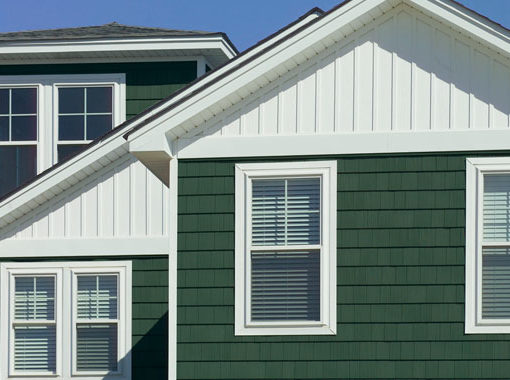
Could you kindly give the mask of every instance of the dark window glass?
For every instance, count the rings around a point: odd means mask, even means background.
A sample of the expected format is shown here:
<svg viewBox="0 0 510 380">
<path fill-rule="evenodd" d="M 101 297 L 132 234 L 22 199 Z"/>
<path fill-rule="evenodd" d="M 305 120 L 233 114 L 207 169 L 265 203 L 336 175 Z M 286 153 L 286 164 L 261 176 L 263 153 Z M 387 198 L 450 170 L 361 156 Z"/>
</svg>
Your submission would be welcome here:
<svg viewBox="0 0 510 380">
<path fill-rule="evenodd" d="M 37 116 L 12 116 L 11 120 L 12 126 L 12 130 L 11 141 L 33 141 L 37 140 Z"/>
<path fill-rule="evenodd" d="M 72 116 L 59 116 L 59 140 L 84 140 L 84 116 L 80 115 L 74 115 Z"/>
<path fill-rule="evenodd" d="M 74 144 L 70 145 L 58 145 L 57 149 L 58 153 L 58 161 L 61 161 L 71 156 L 84 149 L 87 145 L 85 144 Z"/>
<path fill-rule="evenodd" d="M 19 89 L 11 89 L 12 96 L 11 103 L 12 110 L 12 114 L 37 114 L 37 88 L 21 88 Z"/>
<path fill-rule="evenodd" d="M 58 90 L 59 94 L 59 113 L 84 113 L 84 87 L 80 88 L 61 88 Z"/>
<path fill-rule="evenodd" d="M 9 139 L 9 117 L 7 116 L 0 116 L 0 141 L 8 141 Z"/>
<path fill-rule="evenodd" d="M 87 113 L 112 113 L 112 87 L 88 87 L 87 90 Z"/>
<path fill-rule="evenodd" d="M 9 112 L 9 89 L 0 89 L 0 114 L 8 114 Z"/>
<path fill-rule="evenodd" d="M 93 140 L 103 135 L 112 129 L 112 115 L 87 115 L 87 140 Z"/>
<path fill-rule="evenodd" d="M 27 145 L 25 146 L 0 146 L 0 197 L 1 197 L 32 178 L 36 175 L 37 165 L 37 147 L 34 145 Z"/>
</svg>

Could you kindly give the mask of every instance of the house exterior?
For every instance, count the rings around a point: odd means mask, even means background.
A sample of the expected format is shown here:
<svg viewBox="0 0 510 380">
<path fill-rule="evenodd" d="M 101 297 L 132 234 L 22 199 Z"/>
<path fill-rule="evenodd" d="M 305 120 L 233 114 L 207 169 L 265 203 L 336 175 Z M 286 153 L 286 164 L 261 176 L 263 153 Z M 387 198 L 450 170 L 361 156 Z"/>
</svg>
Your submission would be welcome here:
<svg viewBox="0 0 510 380">
<path fill-rule="evenodd" d="M 223 35 L 214 35 L 211 46 L 196 35 L 162 51 L 177 57 L 184 45 L 196 59 L 194 75 L 175 78 L 167 55 L 155 76 L 156 65 L 146 59 L 147 50 L 159 57 L 158 43 L 141 42 L 140 62 L 134 62 L 137 49 L 120 36 L 120 53 L 114 41 L 79 44 L 75 39 L 39 44 L 34 39 L 0 45 L 1 92 L 9 107 L 0 108 L 10 145 L 13 136 L 25 136 L 17 118 L 41 126 L 37 142 L 37 175 L 0 199 L 0 341 L 1 378 L 164 379 L 462 379 L 509 378 L 510 326 L 510 31 L 451 0 L 349 0 L 326 12 L 315 9 L 238 56 Z M 17 110 L 12 101 L 28 88 L 38 88 L 38 110 Z M 100 127 L 86 128 L 93 117 L 110 120 L 118 127 L 102 135 Z M 143 111 L 152 101 L 201 74 L 206 74 Z M 114 119 L 122 107 L 126 107 L 126 121 Z M 81 144 L 60 161 L 66 147 Z M 105 68 L 103 60 L 124 62 Z M 69 135 L 61 133 L 61 125 L 69 125 Z M 51 111 L 39 113 L 47 100 Z M 100 135 L 89 143 L 88 132 Z M 92 73 L 103 77 L 73 77 Z M 39 148 L 49 141 L 53 149 Z M 48 120 L 51 132 L 41 127 Z"/>
</svg>

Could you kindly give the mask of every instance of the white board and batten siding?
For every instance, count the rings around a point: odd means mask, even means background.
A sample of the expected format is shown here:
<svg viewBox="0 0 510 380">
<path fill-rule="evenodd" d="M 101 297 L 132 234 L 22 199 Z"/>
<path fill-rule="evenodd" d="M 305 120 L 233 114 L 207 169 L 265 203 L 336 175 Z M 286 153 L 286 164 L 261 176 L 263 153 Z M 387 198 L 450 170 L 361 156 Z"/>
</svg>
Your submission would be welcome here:
<svg viewBox="0 0 510 380">
<path fill-rule="evenodd" d="M 505 58 L 410 6 L 402 4 L 303 64 L 299 65 L 270 84 L 247 97 L 236 106 L 226 110 L 190 133 L 188 142 L 180 145 L 184 147 L 202 137 L 280 136 L 315 135 L 348 135 L 381 133 L 461 131 L 510 130 L 510 62 Z"/>
<path fill-rule="evenodd" d="M 7 249 L 32 249 L 40 246 L 51 250 L 51 242 L 55 242 L 61 252 L 64 241 L 79 250 L 81 246 L 85 252 L 87 245 L 90 252 L 100 254 L 122 254 L 123 248 L 127 253 L 136 254 L 139 248 L 141 253 L 159 253 L 167 247 L 168 226 L 168 188 L 133 156 L 127 154 L 120 159 L 72 187 L 19 220 L 0 233 L 0 254 L 8 254 Z M 68 254 L 75 254 L 75 248 Z M 38 244 L 33 246 L 30 242 Z"/>
</svg>

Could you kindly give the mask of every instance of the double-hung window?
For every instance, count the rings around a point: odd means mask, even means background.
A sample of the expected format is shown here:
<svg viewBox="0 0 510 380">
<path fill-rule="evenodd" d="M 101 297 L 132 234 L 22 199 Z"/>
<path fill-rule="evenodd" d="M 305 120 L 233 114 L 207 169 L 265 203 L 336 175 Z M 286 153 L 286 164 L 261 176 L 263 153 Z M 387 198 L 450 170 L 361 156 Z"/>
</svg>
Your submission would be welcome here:
<svg viewBox="0 0 510 380">
<path fill-rule="evenodd" d="M 335 334 L 336 330 L 336 161 L 312 161 L 308 162 L 236 164 L 236 243 L 235 331 L 237 335 L 281 335 Z"/>
<path fill-rule="evenodd" d="M 70 263 L 5 263 L 1 265 L 2 303 L 1 328 L 5 333 L 1 334 L 2 346 L 1 377 L 5 379 L 17 377 L 32 379 L 48 376 L 59 379 L 80 378 L 129 380 L 131 375 L 129 351 L 130 346 L 131 262 L 118 262 Z"/>
<path fill-rule="evenodd" d="M 466 333 L 510 333 L 510 157 L 492 157 L 490 158 L 471 158 L 467 159 L 466 194 L 466 289 L 465 302 L 466 320 L 465 327 Z"/>
</svg>

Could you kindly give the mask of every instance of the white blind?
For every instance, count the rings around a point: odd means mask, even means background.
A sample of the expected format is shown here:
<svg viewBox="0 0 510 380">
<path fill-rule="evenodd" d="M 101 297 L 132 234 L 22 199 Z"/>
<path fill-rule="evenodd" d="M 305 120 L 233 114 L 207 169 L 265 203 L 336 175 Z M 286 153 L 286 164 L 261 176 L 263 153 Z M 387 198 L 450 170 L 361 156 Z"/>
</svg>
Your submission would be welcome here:
<svg viewBox="0 0 510 380">
<path fill-rule="evenodd" d="M 482 260 L 482 318 L 497 319 L 510 318 L 510 249 L 506 247 L 496 247 L 486 246 L 494 242 L 503 243 L 510 242 L 510 174 L 485 174 L 484 179 L 483 210 L 483 239 Z"/>
<path fill-rule="evenodd" d="M 321 179 L 317 177 L 303 178 L 259 179 L 252 180 L 251 220 L 252 224 L 251 277 L 251 319 L 255 321 L 287 321 L 292 320 L 315 321 L 320 320 L 320 250 L 316 247 L 320 242 Z M 278 246 L 278 250 L 264 251 L 253 247 Z M 315 249 L 291 249 L 295 245 L 306 246 L 315 245 Z"/>
<path fill-rule="evenodd" d="M 77 348 L 76 365 L 78 371 L 117 371 L 117 324 L 79 324 L 77 327 Z"/>
<path fill-rule="evenodd" d="M 79 319 L 96 319 L 100 318 L 107 319 L 117 319 L 117 275 L 84 275 L 77 278 L 77 314 Z"/>
<path fill-rule="evenodd" d="M 80 275 L 77 279 L 77 310 L 78 322 L 76 326 L 77 339 L 76 344 L 76 367 L 78 371 L 97 371 L 101 372 L 117 370 L 118 333 L 117 323 L 104 323 L 103 320 L 116 320 L 118 315 L 118 275 Z M 94 324 L 94 320 L 99 321 Z"/>
<path fill-rule="evenodd" d="M 252 252 L 251 306 L 251 313 L 253 321 L 288 320 L 320 320 L 320 250 L 307 251 Z"/>
<path fill-rule="evenodd" d="M 15 294 L 14 315 L 16 320 L 54 320 L 55 288 L 55 281 L 54 277 L 24 277 L 20 276 L 15 278 Z"/>
<path fill-rule="evenodd" d="M 320 244 L 320 178 L 297 178 L 295 179 L 268 179 L 252 180 L 252 244 L 257 246 L 264 245 L 289 245 Z"/>
<path fill-rule="evenodd" d="M 14 370 L 25 372 L 56 372 L 56 331 L 54 322 L 55 308 L 55 276 L 16 276 L 14 282 Z M 30 321 L 37 321 L 41 323 L 37 325 L 26 324 Z"/>
<path fill-rule="evenodd" d="M 29 371 L 55 372 L 56 368 L 56 335 L 55 326 L 25 326 L 21 325 L 14 328 L 14 367 L 16 371 Z"/>
</svg>

